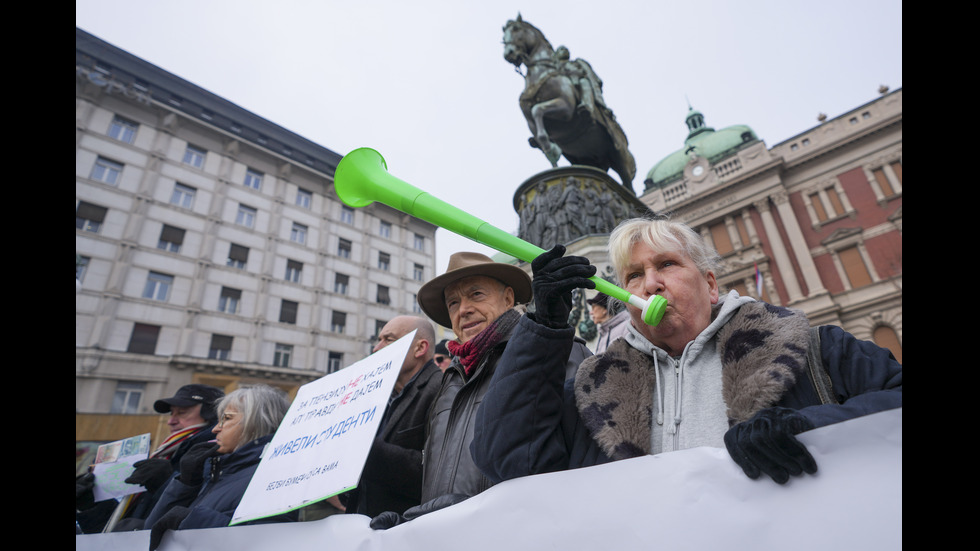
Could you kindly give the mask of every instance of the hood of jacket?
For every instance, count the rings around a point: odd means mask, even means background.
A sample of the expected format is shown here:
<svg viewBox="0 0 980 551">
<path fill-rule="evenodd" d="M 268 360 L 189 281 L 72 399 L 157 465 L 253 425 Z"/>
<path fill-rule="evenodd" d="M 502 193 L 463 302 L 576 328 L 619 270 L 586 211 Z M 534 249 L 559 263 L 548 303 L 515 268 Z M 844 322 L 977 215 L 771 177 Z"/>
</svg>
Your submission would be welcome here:
<svg viewBox="0 0 980 551">
<path fill-rule="evenodd" d="M 717 339 L 717 350 L 722 366 L 722 393 L 729 425 L 746 420 L 759 410 L 774 405 L 805 369 L 809 324 L 802 312 L 774 306 L 758 301 L 736 301 L 724 309 L 725 300 L 716 310 L 713 322 L 701 337 Z M 653 416 L 653 400 L 657 379 L 656 355 L 666 353 L 651 345 L 648 350 L 637 349 L 623 338 L 611 344 L 604 354 L 592 357 L 583 362 L 576 376 L 575 393 L 580 416 L 592 437 L 608 456 L 615 460 L 650 454 Z"/>
</svg>

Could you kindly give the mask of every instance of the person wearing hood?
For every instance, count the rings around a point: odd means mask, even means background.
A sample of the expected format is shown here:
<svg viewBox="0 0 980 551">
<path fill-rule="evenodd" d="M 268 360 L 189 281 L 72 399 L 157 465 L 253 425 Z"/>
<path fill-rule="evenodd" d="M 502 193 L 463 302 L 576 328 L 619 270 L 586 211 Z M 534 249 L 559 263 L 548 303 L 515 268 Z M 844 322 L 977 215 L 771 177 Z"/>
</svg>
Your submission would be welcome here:
<svg viewBox="0 0 980 551">
<path fill-rule="evenodd" d="M 151 530 L 150 543 L 151 551 L 159 546 L 166 531 L 221 527 L 228 526 L 258 466 L 263 450 L 272 439 L 289 407 L 288 397 L 282 390 L 266 385 L 255 385 L 240 388 L 228 394 L 217 404 L 218 422 L 211 431 L 216 435 L 214 440 L 195 445 L 181 459 L 179 475 L 168 484 L 160 499 L 146 520 L 145 528 Z M 246 524 L 295 521 L 298 517 L 297 510 L 287 513 L 250 522 Z"/>
<path fill-rule="evenodd" d="M 447 343 L 452 363 L 446 368 L 429 414 L 426 440 L 423 450 L 421 504 L 401 513 L 388 510 L 373 518 L 370 525 L 373 529 L 386 529 L 462 501 L 489 488 L 492 484 L 474 464 L 469 452 L 473 434 L 475 414 L 496 369 L 500 369 L 502 355 L 508 347 L 520 319 L 534 314 L 524 314 L 523 305 L 531 301 L 531 278 L 517 266 L 496 262 L 480 253 L 460 252 L 452 255 L 446 272 L 423 285 L 418 294 L 419 305 L 427 316 L 440 325 L 452 329 L 457 339 Z M 570 341 L 563 357 L 553 359 L 563 366 L 577 365 L 591 353 L 582 340 Z M 534 297 L 536 306 L 542 300 L 561 295 L 543 291 Z M 570 294 L 563 314 L 566 325 L 571 305 Z"/>
<path fill-rule="evenodd" d="M 472 453 L 474 463 L 495 483 L 522 476 L 594 465 L 623 459 L 702 446 L 724 447 L 749 478 L 767 476 L 777 483 L 818 470 L 814 458 L 795 435 L 807 430 L 902 406 L 902 366 L 888 350 L 855 338 L 835 325 L 812 328 L 803 313 L 757 301 L 733 291 L 722 295 L 715 277 L 718 255 L 690 227 L 667 220 L 632 219 L 619 225 L 609 237 L 610 258 L 622 288 L 645 300 L 656 294 L 667 299 L 666 311 L 658 326 L 644 324 L 640 310 L 628 305 L 631 321 L 626 336 L 611 343 L 605 352 L 584 360 L 573 379 L 565 384 L 564 367 L 550 359 L 564 355 L 572 343 L 572 330 L 523 317 L 501 359 L 476 417 Z M 564 281 L 586 289 L 594 269 L 584 257 L 567 256 L 560 245 L 531 262 L 535 281 Z"/>
<path fill-rule="evenodd" d="M 606 350 L 611 343 L 620 337 L 625 336 L 628 331 L 629 323 L 629 315 L 622 303 L 601 292 L 586 301 L 590 307 L 590 315 L 597 328 L 598 335 L 594 351 L 597 356 Z"/>
</svg>

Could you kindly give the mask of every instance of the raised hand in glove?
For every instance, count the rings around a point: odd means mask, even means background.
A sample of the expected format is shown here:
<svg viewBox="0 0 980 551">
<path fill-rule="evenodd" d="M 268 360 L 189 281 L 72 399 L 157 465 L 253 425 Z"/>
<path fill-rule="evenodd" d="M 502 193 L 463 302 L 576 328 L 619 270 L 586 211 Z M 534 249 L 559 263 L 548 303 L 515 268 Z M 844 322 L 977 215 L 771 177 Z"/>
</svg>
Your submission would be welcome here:
<svg viewBox="0 0 980 551">
<path fill-rule="evenodd" d="M 190 512 L 189 508 L 182 506 L 175 506 L 156 521 L 151 528 L 150 541 L 149 550 L 153 551 L 159 547 L 164 534 L 168 530 L 176 530 Z"/>
<path fill-rule="evenodd" d="M 203 483 L 204 469 L 204 463 L 211 457 L 217 455 L 219 444 L 212 442 L 203 442 L 195 445 L 188 450 L 181 458 L 179 463 L 180 467 L 180 472 L 178 479 L 183 483 L 189 486 L 198 486 Z"/>
<path fill-rule="evenodd" d="M 589 279 L 596 274 L 596 267 L 591 265 L 587 258 L 576 256 L 563 256 L 566 248 L 562 245 L 557 245 L 551 250 L 540 255 L 532 261 L 532 287 L 535 309 L 534 318 L 537 322 L 556 329 L 567 327 L 572 305 L 571 290 L 578 288 L 595 289 L 595 282 Z"/>
<path fill-rule="evenodd" d="M 462 494 L 446 494 L 433 499 L 418 506 L 411 507 L 402 514 L 396 512 L 390 511 L 385 512 L 373 518 L 370 523 L 371 528 L 377 530 L 385 530 L 404 523 L 419 517 L 425 514 L 445 508 L 468 499 L 469 496 Z"/>
<path fill-rule="evenodd" d="M 794 436 L 813 428 L 812 423 L 795 410 L 781 407 L 773 407 L 761 410 L 748 420 L 731 427 L 724 436 L 724 441 L 731 456 L 750 479 L 757 479 L 763 472 L 779 484 L 785 484 L 791 475 L 797 476 L 803 473 L 814 474 L 817 470 L 817 464 L 806 447 Z"/>
<path fill-rule="evenodd" d="M 169 460 L 155 458 L 138 461 L 133 464 L 134 470 L 132 474 L 123 481 L 129 484 L 140 485 L 147 489 L 148 491 L 153 492 L 160 488 L 169 478 L 174 471 Z"/>
</svg>

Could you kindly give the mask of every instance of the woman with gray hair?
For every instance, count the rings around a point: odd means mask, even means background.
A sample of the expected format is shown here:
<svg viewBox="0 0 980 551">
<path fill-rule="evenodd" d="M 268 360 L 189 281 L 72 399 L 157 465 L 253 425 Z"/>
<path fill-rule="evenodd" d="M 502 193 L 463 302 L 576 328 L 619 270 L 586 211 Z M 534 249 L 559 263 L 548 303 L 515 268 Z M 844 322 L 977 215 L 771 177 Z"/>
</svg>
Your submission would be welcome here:
<svg viewBox="0 0 980 551">
<path fill-rule="evenodd" d="M 181 461 L 179 477 L 173 480 L 148 518 L 145 527 L 151 529 L 150 548 L 155 550 L 167 530 L 221 527 L 228 525 L 257 467 L 265 446 L 270 442 L 289 407 L 288 398 L 282 390 L 264 384 L 240 388 L 226 395 L 217 405 L 218 423 L 211 431 L 217 436 L 213 441 L 199 444 L 190 449 Z M 298 514 L 294 512 L 258 520 L 250 523 L 297 521 Z"/>
</svg>

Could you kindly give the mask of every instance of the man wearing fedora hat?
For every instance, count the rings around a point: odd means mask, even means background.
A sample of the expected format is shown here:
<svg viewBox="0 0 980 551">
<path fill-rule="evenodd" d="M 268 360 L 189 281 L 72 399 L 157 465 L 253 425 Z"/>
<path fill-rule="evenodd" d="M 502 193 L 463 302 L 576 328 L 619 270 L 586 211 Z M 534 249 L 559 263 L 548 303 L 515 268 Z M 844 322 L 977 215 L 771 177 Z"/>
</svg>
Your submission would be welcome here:
<svg viewBox="0 0 980 551">
<path fill-rule="evenodd" d="M 532 297 L 531 278 L 521 269 L 513 265 L 495 262 L 484 254 L 461 252 L 452 255 L 446 272 L 423 285 L 419 290 L 418 301 L 424 313 L 438 324 L 453 330 L 457 339 L 446 343 L 453 360 L 444 373 L 441 388 L 435 399 L 428 421 L 428 436 L 424 447 L 422 504 L 400 514 L 390 511 L 377 516 L 370 522 L 373 529 L 386 529 L 431 511 L 451 505 L 481 492 L 492 484 L 474 464 L 470 454 L 470 444 L 473 439 L 475 413 L 513 331 Z M 591 352 L 578 340 L 567 362 L 576 366 Z M 550 297 L 534 297 L 537 304 Z M 564 310 L 564 321 L 567 325 L 568 310 Z"/>
</svg>

